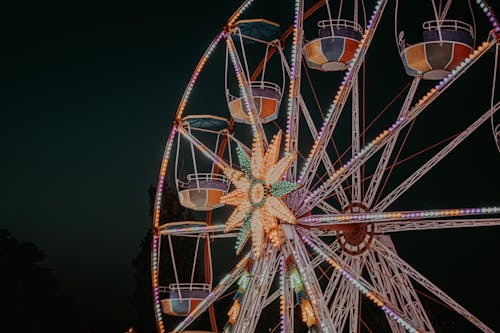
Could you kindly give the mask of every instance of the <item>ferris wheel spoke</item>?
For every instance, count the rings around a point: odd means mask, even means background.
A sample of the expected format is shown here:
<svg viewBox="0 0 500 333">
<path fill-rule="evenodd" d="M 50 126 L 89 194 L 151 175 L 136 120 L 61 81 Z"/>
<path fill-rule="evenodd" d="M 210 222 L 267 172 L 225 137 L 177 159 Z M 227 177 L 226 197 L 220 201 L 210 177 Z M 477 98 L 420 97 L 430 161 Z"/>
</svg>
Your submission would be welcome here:
<svg viewBox="0 0 500 333">
<path fill-rule="evenodd" d="M 194 145 L 195 148 L 202 153 L 214 163 L 219 167 L 224 169 L 229 167 L 229 164 L 225 161 L 215 152 L 214 152 L 204 144 L 196 137 L 188 131 L 186 131 L 181 125 L 178 130 L 181 135 Z"/>
<path fill-rule="evenodd" d="M 171 227 L 167 224 L 163 225 L 158 228 L 158 235 L 170 235 L 175 236 L 194 237 L 194 238 L 201 237 L 205 237 L 207 234 L 211 239 L 228 238 L 233 238 L 237 237 L 237 233 L 238 229 L 235 228 L 234 232 L 224 232 L 225 226 L 224 224 L 214 224 L 202 226 L 193 226 L 181 227 L 175 224 Z"/>
<path fill-rule="evenodd" d="M 412 186 L 423 176 L 452 151 L 471 134 L 483 123 L 491 117 L 500 107 L 500 101 L 492 107 L 494 108 L 488 110 L 478 119 L 448 144 L 429 160 L 384 198 L 374 206 L 373 211 L 378 212 L 384 211 L 389 206 L 406 191 Z"/>
<path fill-rule="evenodd" d="M 453 70 L 452 74 L 441 81 L 417 102 L 415 106 L 409 110 L 406 116 L 401 117 L 389 128 L 381 133 L 363 148 L 357 156 L 354 156 L 340 168 L 336 170 L 334 174 L 319 187 L 313 190 L 311 195 L 305 197 L 304 202 L 296 215 L 301 215 L 309 211 L 316 206 L 319 200 L 324 200 L 335 188 L 351 175 L 354 170 L 358 168 L 370 158 L 390 140 L 395 133 L 408 125 L 420 114 L 457 79 L 489 50 L 495 44 L 494 40 L 488 43 L 486 42 L 473 52 L 470 57 Z M 498 108 L 499 102 L 492 111 L 488 111 L 490 114 Z"/>
<path fill-rule="evenodd" d="M 349 66 L 343 81 L 328 111 L 319 133 L 309 153 L 309 155 L 300 173 L 299 182 L 303 184 L 306 189 L 310 187 L 320 163 L 321 158 L 331 137 L 339 119 L 343 109 L 351 92 L 354 80 L 363 62 L 367 51 L 370 45 L 386 4 L 388 0 L 382 0 L 377 2 L 375 10 L 361 40 L 353 60 Z"/>
<path fill-rule="evenodd" d="M 317 207 L 323 211 L 323 212 L 328 213 L 340 213 L 338 210 L 325 201 L 320 201 Z"/>
<path fill-rule="evenodd" d="M 301 75 L 302 52 L 303 30 L 304 6 L 304 0 L 295 1 L 295 3 L 292 44 L 291 55 L 290 80 L 287 108 L 287 114 L 285 138 L 285 153 L 291 153 L 297 151 L 298 147 L 299 123 L 299 106 Z M 297 173 L 297 161 L 294 160 L 287 173 L 286 180 L 294 182 L 296 181 Z"/>
<path fill-rule="evenodd" d="M 248 114 L 254 133 L 259 133 L 263 140 L 264 145 L 266 148 L 268 143 L 265 131 L 263 130 L 261 119 L 256 107 L 253 96 L 252 90 L 249 83 L 235 47 L 234 43 L 232 39 L 232 34 L 229 34 L 226 39 L 227 46 L 234 69 L 236 73 L 241 94 L 243 98 L 246 110 Z"/>
<path fill-rule="evenodd" d="M 304 118 L 313 137 L 317 137 L 318 133 L 306 104 L 301 95 L 300 100 L 300 107 L 304 116 Z M 335 191 L 338 200 L 341 207 L 347 206 L 349 202 L 345 190 L 342 186 L 335 187 Z M 328 176 L 332 176 L 335 169 L 326 151 L 323 151 L 321 159 L 326 169 Z M 302 201 L 301 198 L 294 197 L 300 200 L 295 200 L 292 205 L 292 209 L 297 209 L 297 203 Z"/>
<path fill-rule="evenodd" d="M 264 307 L 266 307 L 267 306 L 280 297 L 280 290 L 277 290 L 267 298 L 265 302 Z M 323 261 L 324 263 L 324 258 L 321 257 L 321 255 L 316 254 L 311 261 L 311 265 L 315 268 L 319 266 Z M 331 250 L 337 252 L 340 248 L 340 247 L 337 242 L 333 242 L 330 245 Z"/>
<path fill-rule="evenodd" d="M 318 280 L 315 275 L 314 268 L 311 263 L 308 253 L 295 228 L 290 225 L 282 225 L 285 234 L 286 242 L 283 246 L 283 254 L 293 260 L 297 267 L 303 280 L 306 290 L 308 296 L 315 315 L 317 325 L 320 327 L 320 332 L 328 332 L 332 333 L 336 332 L 328 309 L 324 300 Z"/>
<path fill-rule="evenodd" d="M 387 262 L 391 262 L 398 270 L 405 273 L 409 277 L 431 292 L 443 302 L 478 328 L 483 332 L 494 333 L 494 331 L 488 327 L 449 296 L 441 290 L 402 259 L 398 255 L 379 240 L 375 239 L 371 247 L 378 252 L 380 256 L 384 257 Z"/>
<path fill-rule="evenodd" d="M 351 132 L 352 140 L 351 148 L 352 156 L 356 156 L 359 152 L 360 148 L 360 131 L 359 124 L 360 126 L 359 111 L 359 88 L 358 75 L 356 75 L 353 80 L 352 93 L 352 111 Z M 351 190 L 351 202 L 361 202 L 361 198 L 362 194 L 361 189 L 361 166 L 352 171 L 351 180 L 352 185 Z M 333 173 L 333 169 L 329 172 Z"/>
<path fill-rule="evenodd" d="M 407 221 L 396 221 L 384 223 L 379 223 L 375 225 L 375 233 L 383 234 L 406 231 L 431 230 L 449 229 L 458 228 L 466 228 L 483 227 L 500 226 L 500 218 L 475 218 L 473 219 L 453 219 L 435 220 L 431 219 L 429 220 Z"/>
<path fill-rule="evenodd" d="M 246 269 L 246 267 L 250 258 L 250 254 L 246 254 L 240 261 L 231 271 L 231 272 L 224 277 L 215 288 L 213 288 L 209 295 L 200 302 L 184 319 L 171 333 L 181 332 L 184 330 L 205 311 L 219 298 L 239 279 Z"/>
<path fill-rule="evenodd" d="M 338 290 L 334 299 L 330 307 L 331 314 L 333 318 L 334 324 L 338 332 L 343 332 L 346 324 L 348 323 L 349 333 L 357 333 L 357 325 L 359 306 L 358 307 L 359 299 L 359 290 L 354 287 L 347 279 L 340 279 L 337 289 Z M 357 276 L 361 275 L 364 264 L 364 259 L 361 255 L 360 257 L 352 257 L 349 264 L 352 270 Z M 342 274 L 336 274 L 341 278 Z"/>
<path fill-rule="evenodd" d="M 380 184 L 393 150 L 395 148 L 398 137 L 400 131 L 398 129 L 394 135 L 387 143 L 383 151 L 376 169 L 373 175 L 370 183 L 363 200 L 367 207 L 371 207 L 372 204 Z M 403 105 L 398 116 L 398 118 L 405 116 L 412 102 L 420 82 L 420 77 L 414 78 L 407 94 Z"/>
<path fill-rule="evenodd" d="M 408 276 L 390 261 L 374 249 L 367 252 L 367 267 L 372 281 L 380 293 L 399 308 L 406 317 L 411 318 L 418 328 L 425 332 L 433 332 L 434 330 L 430 321 Z M 378 240 L 384 243 L 395 252 L 394 246 L 389 236 L 377 236 Z M 401 327 L 388 318 L 387 318 L 393 332 L 402 332 Z"/>
<path fill-rule="evenodd" d="M 261 313 L 265 305 L 265 301 L 280 263 L 280 256 L 278 256 L 277 249 L 269 244 L 265 249 L 261 257 L 254 261 L 250 275 L 250 280 L 248 286 L 243 298 L 238 316 L 233 328 L 233 332 L 254 332 Z"/>
<path fill-rule="evenodd" d="M 250 155 L 251 153 L 251 148 L 250 148 L 243 143 L 239 140 L 233 135 L 229 133 L 228 134 L 228 138 L 235 142 L 244 152 Z"/>
<path fill-rule="evenodd" d="M 294 332 L 294 289 L 290 280 L 290 276 L 285 268 L 285 259 L 283 255 L 280 258 L 280 312 L 281 319 L 280 317 L 281 332 Z"/>
<path fill-rule="evenodd" d="M 342 279 L 342 275 L 338 270 L 334 270 L 331 275 L 327 285 L 324 292 L 325 300 L 327 304 L 330 304 L 336 291 L 340 290 L 339 285 Z M 346 265 L 350 266 L 352 257 L 345 254 L 345 252 L 341 252 L 339 256 L 343 261 Z M 330 306 L 330 312 L 332 313 L 334 310 L 333 306 Z M 318 254 L 319 259 L 325 259 L 320 256 Z M 333 242 L 338 244 L 338 241 Z"/>
<path fill-rule="evenodd" d="M 405 224 L 418 223 L 422 221 L 434 221 L 438 222 L 442 218 L 474 216 L 484 217 L 490 215 L 498 215 L 500 212 L 500 206 L 491 206 L 493 207 L 470 208 L 441 209 L 431 210 L 399 211 L 376 213 L 362 213 L 311 215 L 297 220 L 299 224 L 309 228 L 324 230 L 335 229 L 341 225 L 363 223 L 373 223 L 380 226 L 390 223 L 397 223 L 402 226 Z M 465 219 L 455 221 L 466 221 Z"/>
<path fill-rule="evenodd" d="M 327 202 L 322 200 L 323 201 L 319 201 L 317 207 L 327 214 L 340 214 L 340 211 L 331 205 Z M 308 190 L 307 192 L 306 190 L 305 195 L 309 194 Z M 344 200 L 347 200 L 347 196 L 346 199 Z"/>
<path fill-rule="evenodd" d="M 299 106 L 305 121 L 313 138 L 318 136 L 318 132 L 311 116 L 308 108 L 301 94 L 299 96 Z M 345 190 L 342 186 L 338 186 L 335 190 L 336 195 L 341 207 L 346 206 L 349 202 Z M 321 160 L 325 166 L 327 172 L 330 177 L 334 170 L 333 164 L 326 151 L 326 150 L 322 152 Z M 302 202 L 303 198 L 300 192 L 294 195 L 291 201 L 291 207 L 292 211 L 296 210 L 298 203 Z M 280 55 L 284 61 L 286 70 L 289 75 L 290 73 L 290 69 L 286 62 L 285 56 L 280 48 Z M 310 88 L 314 90 L 314 86 Z"/>
<path fill-rule="evenodd" d="M 337 254 L 331 251 L 328 245 L 323 242 L 315 235 L 306 231 L 299 231 L 303 241 L 309 245 L 314 251 L 322 255 L 326 262 L 328 263 L 341 273 L 344 279 L 348 280 L 352 286 L 353 286 L 369 299 L 383 311 L 387 314 L 399 325 L 403 327 L 407 330 L 417 331 L 417 326 L 412 321 L 412 319 L 405 316 L 404 313 L 377 291 L 370 283 L 360 276 L 354 274 L 352 268 L 345 265 Z"/>
</svg>

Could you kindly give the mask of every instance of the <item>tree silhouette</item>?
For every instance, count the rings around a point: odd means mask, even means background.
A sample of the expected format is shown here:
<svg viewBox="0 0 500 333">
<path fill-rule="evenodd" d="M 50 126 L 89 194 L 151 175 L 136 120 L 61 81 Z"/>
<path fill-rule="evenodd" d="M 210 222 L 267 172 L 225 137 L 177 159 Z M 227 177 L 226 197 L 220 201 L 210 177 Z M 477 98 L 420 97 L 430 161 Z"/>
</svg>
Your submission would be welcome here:
<svg viewBox="0 0 500 333">
<path fill-rule="evenodd" d="M 0 229 L 0 265 L 1 269 L 0 280 L 0 312 L 3 318 L 0 322 L 0 332 L 65 332 L 74 331 L 78 324 L 75 319 L 75 313 L 72 300 L 60 293 L 58 283 L 51 270 L 40 265 L 45 258 L 44 252 L 31 242 L 20 242 L 10 235 L 6 229 Z"/>
</svg>

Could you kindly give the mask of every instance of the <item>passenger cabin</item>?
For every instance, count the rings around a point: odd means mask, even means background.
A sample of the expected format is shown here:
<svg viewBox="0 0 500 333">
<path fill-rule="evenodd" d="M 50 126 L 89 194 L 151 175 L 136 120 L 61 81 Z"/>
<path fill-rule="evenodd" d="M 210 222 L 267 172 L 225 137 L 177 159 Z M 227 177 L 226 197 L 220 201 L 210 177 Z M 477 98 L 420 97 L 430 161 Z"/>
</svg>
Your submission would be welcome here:
<svg viewBox="0 0 500 333">
<path fill-rule="evenodd" d="M 265 19 L 248 19 L 237 21 L 234 25 L 231 36 L 238 46 L 242 61 L 241 66 L 244 70 L 253 99 L 255 106 L 256 115 L 260 118 L 260 123 L 267 123 L 278 118 L 283 92 L 279 84 L 265 79 L 266 70 L 270 61 L 269 54 L 270 48 L 276 47 L 279 38 L 280 30 L 279 24 Z M 250 109 L 246 104 L 244 95 L 232 95 L 227 85 L 228 77 L 228 72 L 226 68 L 226 98 L 229 110 L 232 117 L 235 122 L 240 123 L 251 124 L 249 115 Z M 259 52 L 263 46 L 265 50 L 263 66 L 260 70 L 260 80 L 250 80 L 251 76 L 247 59 L 251 56 L 255 56 L 256 52 Z M 279 70 L 284 81 L 284 68 L 282 63 L 278 71 L 275 66 L 271 65 L 271 70 L 275 75 Z M 282 81 L 281 85 L 285 85 Z"/>
<path fill-rule="evenodd" d="M 257 113 L 259 116 L 262 123 L 267 123 L 278 118 L 282 94 L 281 89 L 277 84 L 264 81 L 250 81 L 250 86 Z M 235 122 L 241 123 L 250 124 L 250 120 L 244 98 L 242 97 L 238 97 L 231 95 L 228 91 L 228 104 L 231 115 Z"/>
<path fill-rule="evenodd" d="M 363 31 L 360 25 L 353 21 L 342 19 L 334 19 L 332 20 L 323 20 L 318 23 L 318 33 L 319 37 L 308 42 L 303 46 L 304 56 L 307 64 L 309 68 L 325 71 L 341 71 L 346 69 L 353 58 L 362 36 Z"/>
<path fill-rule="evenodd" d="M 447 76 L 456 66 L 469 56 L 474 46 L 474 30 L 469 24 L 456 20 L 435 20 L 423 22 L 423 42 L 412 45 L 406 45 L 404 40 L 400 37 L 400 52 L 404 67 L 408 75 L 413 76 L 420 76 L 424 79 L 429 80 L 440 80 Z"/>
<path fill-rule="evenodd" d="M 211 285 L 208 281 L 196 282 L 196 273 L 203 269 L 211 271 L 211 253 L 210 244 L 203 246 L 201 242 L 207 242 L 207 233 L 204 229 L 208 226 L 207 223 L 198 221 L 181 221 L 179 222 L 169 222 L 159 227 L 160 242 L 163 237 L 168 238 L 166 253 L 170 255 L 171 268 L 158 267 L 159 270 L 166 269 L 174 272 L 175 282 L 165 286 L 159 286 L 160 300 L 161 309 L 163 313 L 173 316 L 186 316 L 193 311 L 196 306 L 208 296 L 211 290 Z M 176 248 L 174 237 L 185 237 L 190 243 L 182 242 L 188 248 Z M 186 256 L 191 250 L 193 257 L 192 261 L 186 260 Z M 184 253 L 181 257 L 182 260 L 178 261 L 174 253 Z M 200 260 L 202 254 L 208 261 Z M 180 272 L 191 272 L 190 277 L 185 274 Z M 205 262 L 200 268 L 199 262 Z"/>
<path fill-rule="evenodd" d="M 197 211 L 209 211 L 224 205 L 220 201 L 221 196 L 227 194 L 230 184 L 228 178 L 222 174 L 218 173 L 214 164 L 210 162 L 207 171 L 207 159 L 191 142 L 188 149 L 183 151 L 180 148 L 181 141 L 180 136 L 177 143 L 176 166 L 176 183 L 180 204 L 185 207 Z M 202 140 L 204 145 L 216 153 L 218 153 L 218 148 L 228 126 L 229 122 L 227 119 L 210 115 L 191 115 L 181 119 L 181 126 L 188 132 Z M 190 173 L 185 177 L 179 177 L 178 174 L 179 165 L 183 169 L 187 169 L 187 165 L 192 163 L 194 172 Z"/>
<path fill-rule="evenodd" d="M 181 205 L 187 208 L 199 211 L 208 211 L 222 206 L 223 205 L 220 201 L 221 196 L 226 195 L 230 184 L 228 178 L 222 174 L 206 173 L 187 174 L 187 181 L 178 180 L 179 198 Z"/>
<path fill-rule="evenodd" d="M 168 293 L 168 297 L 160 300 L 162 311 L 164 313 L 173 316 L 187 316 L 202 301 L 208 296 L 211 288 L 209 284 L 199 283 L 176 283 L 168 285 L 168 290 L 159 290 Z"/>
</svg>

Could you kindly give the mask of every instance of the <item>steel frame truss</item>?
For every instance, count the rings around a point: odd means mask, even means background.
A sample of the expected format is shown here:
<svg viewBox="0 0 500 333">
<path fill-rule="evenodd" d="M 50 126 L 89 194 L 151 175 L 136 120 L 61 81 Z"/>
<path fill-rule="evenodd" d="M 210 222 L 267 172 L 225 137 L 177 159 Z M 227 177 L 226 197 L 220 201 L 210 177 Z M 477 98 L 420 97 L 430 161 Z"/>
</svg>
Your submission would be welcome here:
<svg viewBox="0 0 500 333">
<path fill-rule="evenodd" d="M 374 250 L 378 252 L 380 256 L 384 257 L 386 261 L 391 263 L 395 267 L 402 273 L 406 275 L 431 292 L 443 302 L 470 322 L 483 332 L 494 333 L 494 331 L 483 323 L 449 296 L 427 279 L 402 259 L 393 251 L 379 240 L 375 239 L 372 245 Z"/>
</svg>

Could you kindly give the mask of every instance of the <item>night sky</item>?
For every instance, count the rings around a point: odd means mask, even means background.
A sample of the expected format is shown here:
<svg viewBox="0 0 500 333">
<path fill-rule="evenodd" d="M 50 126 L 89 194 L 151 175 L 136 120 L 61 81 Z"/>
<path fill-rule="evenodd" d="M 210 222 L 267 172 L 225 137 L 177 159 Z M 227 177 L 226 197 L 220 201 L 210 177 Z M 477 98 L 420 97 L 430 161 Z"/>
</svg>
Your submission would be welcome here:
<svg viewBox="0 0 500 333">
<path fill-rule="evenodd" d="M 237 1 L 120 1 L 12 2 L 2 6 L 1 90 L 2 94 L 1 148 L 2 154 L 0 228 L 8 228 L 17 239 L 36 242 L 48 255 L 44 265 L 53 269 L 65 293 L 75 298 L 80 316 L 88 319 L 105 312 L 122 321 L 133 315 L 128 301 L 133 285 L 131 260 L 151 223 L 148 214 L 148 186 L 155 184 L 164 145 L 177 104 L 194 67 L 207 44 L 219 30 L 238 2 Z M 494 329 L 500 329 L 498 306 L 500 269 L 495 261 L 500 251 L 498 240 L 500 229 L 496 227 L 482 230 L 424 232 L 405 238 L 399 235 L 394 239 L 403 257 Z M 432 196 L 450 196 L 450 204 L 466 206 L 500 204 L 499 186 L 500 154 L 496 151 L 488 126 L 483 126 L 480 134 L 472 136 L 458 158 L 443 162 L 441 174 L 427 180 L 407 199 L 423 204 L 416 207 L 433 208 Z M 455 180 L 433 193 L 426 192 L 425 187 L 447 173 L 448 166 Z M 461 202 L 454 197 L 459 190 L 469 193 Z M 422 193 L 428 193 L 431 199 L 420 200 Z M 464 177 L 468 186 L 460 187 Z"/>
</svg>

